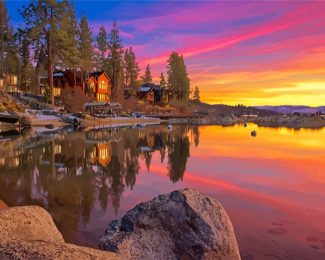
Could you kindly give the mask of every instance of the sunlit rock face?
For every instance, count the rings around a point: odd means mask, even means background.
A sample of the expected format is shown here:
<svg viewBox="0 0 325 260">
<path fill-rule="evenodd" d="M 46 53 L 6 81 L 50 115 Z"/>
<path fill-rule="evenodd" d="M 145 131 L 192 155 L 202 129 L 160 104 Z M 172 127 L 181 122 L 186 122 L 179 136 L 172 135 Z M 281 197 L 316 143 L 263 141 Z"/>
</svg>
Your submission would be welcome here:
<svg viewBox="0 0 325 260">
<path fill-rule="evenodd" d="M 187 189 L 179 191 L 175 191 L 168 194 L 160 195 L 148 202 L 141 203 L 132 209 L 123 217 L 110 223 L 104 235 L 100 240 L 100 246 L 103 250 L 118 252 L 126 258 L 131 259 L 240 259 L 238 247 L 232 224 L 226 212 L 220 203 L 213 198 L 207 197 L 192 189 Z"/>
<path fill-rule="evenodd" d="M 36 206 L 25 206 L 21 207 L 17 207 L 9 208 L 0 212 L 0 243 L 11 241 L 29 241 L 34 240 L 52 242 L 64 243 L 64 240 L 61 234 L 56 227 L 50 215 L 47 211 L 40 207 Z"/>
<path fill-rule="evenodd" d="M 117 255 L 110 252 L 106 252 L 90 248 L 65 243 L 63 238 L 54 223 L 49 213 L 44 209 L 38 206 L 25 206 L 21 207 L 16 207 L 0 210 L 0 259 L 54 259 L 58 260 L 73 259 L 105 259 L 112 260 L 118 259 Z"/>
</svg>

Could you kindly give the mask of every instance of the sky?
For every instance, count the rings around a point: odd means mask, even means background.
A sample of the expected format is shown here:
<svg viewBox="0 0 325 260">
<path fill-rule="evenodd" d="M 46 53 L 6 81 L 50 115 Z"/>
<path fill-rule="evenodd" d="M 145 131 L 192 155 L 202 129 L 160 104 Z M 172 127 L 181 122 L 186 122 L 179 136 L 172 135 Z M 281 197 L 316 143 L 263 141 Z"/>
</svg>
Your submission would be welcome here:
<svg viewBox="0 0 325 260">
<path fill-rule="evenodd" d="M 95 35 L 102 24 L 108 32 L 111 28 L 113 21 L 117 21 L 121 33 L 123 45 L 127 47 L 132 46 L 138 59 L 142 73 L 149 62 L 155 83 L 159 83 L 160 72 L 166 73 L 166 61 L 173 50 L 183 54 L 191 82 L 191 87 L 199 86 L 202 100 L 209 103 L 256 105 L 307 105 L 314 106 L 325 105 L 325 1 L 205 1 L 75 1 L 76 12 L 79 17 L 83 14 L 87 16 Z M 22 26 L 22 19 L 17 11 L 20 6 L 26 5 L 26 1 L 6 1 L 12 24 L 17 27 Z"/>
</svg>

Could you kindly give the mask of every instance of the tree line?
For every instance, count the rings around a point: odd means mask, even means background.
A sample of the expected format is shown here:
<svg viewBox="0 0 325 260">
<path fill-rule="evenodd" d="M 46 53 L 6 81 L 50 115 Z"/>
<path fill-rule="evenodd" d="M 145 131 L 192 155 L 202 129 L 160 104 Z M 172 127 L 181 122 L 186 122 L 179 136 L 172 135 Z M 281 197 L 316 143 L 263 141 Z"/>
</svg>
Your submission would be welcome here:
<svg viewBox="0 0 325 260">
<path fill-rule="evenodd" d="M 24 27 L 15 30 L 10 26 L 9 19 L 4 1 L 0 1 L 1 24 L 0 28 L 1 36 L 1 74 L 11 73 L 19 75 L 20 85 L 23 91 L 38 93 L 38 78 L 47 74 L 49 89 L 53 89 L 53 70 L 58 69 L 66 69 L 81 70 L 83 76 L 82 81 L 86 83 L 88 72 L 95 70 L 105 71 L 112 80 L 112 98 L 118 100 L 122 98 L 126 87 L 135 93 L 141 84 L 153 82 L 149 63 L 146 68 L 144 74 L 140 77 L 140 68 L 132 47 L 124 48 L 117 23 L 113 23 L 111 30 L 107 32 L 104 26 L 99 27 L 99 33 L 95 36 L 89 25 L 87 17 L 83 15 L 77 19 L 74 3 L 67 0 L 39 0 L 30 2 L 18 10 L 24 21 Z M 190 91 L 190 81 L 183 56 L 173 51 L 167 61 L 167 79 L 162 72 L 160 78 L 160 85 L 166 89 L 179 101 L 184 102 L 189 99 Z M 50 101 L 54 104 L 53 90 Z"/>
</svg>

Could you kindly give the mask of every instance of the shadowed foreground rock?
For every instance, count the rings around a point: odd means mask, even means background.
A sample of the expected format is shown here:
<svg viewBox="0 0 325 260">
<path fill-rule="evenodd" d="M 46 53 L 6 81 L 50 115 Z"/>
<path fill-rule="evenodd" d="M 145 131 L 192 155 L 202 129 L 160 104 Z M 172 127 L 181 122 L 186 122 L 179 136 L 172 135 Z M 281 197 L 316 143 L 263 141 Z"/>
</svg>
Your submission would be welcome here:
<svg viewBox="0 0 325 260">
<path fill-rule="evenodd" d="M 126 259 L 205 259 L 229 259 L 233 260 L 240 259 L 238 247 L 232 224 L 226 212 L 220 203 L 214 199 L 207 197 L 196 191 L 191 189 L 186 189 L 181 191 L 175 191 L 168 194 L 158 196 L 149 202 L 141 203 L 131 210 L 122 218 L 111 222 L 108 227 L 104 235 L 100 240 L 100 247 L 105 250 L 119 252 L 122 257 Z"/>
</svg>

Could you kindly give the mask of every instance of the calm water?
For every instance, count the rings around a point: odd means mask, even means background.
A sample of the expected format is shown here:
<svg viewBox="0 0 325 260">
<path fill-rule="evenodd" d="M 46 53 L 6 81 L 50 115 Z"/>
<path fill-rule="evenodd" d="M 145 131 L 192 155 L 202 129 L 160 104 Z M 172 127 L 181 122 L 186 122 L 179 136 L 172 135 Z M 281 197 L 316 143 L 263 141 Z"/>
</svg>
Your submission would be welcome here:
<svg viewBox="0 0 325 260">
<path fill-rule="evenodd" d="M 139 202 L 148 200 L 159 194 L 186 187 L 192 187 L 218 199 L 225 207 L 233 223 L 243 259 L 325 259 L 325 130 L 305 130 L 297 131 L 286 129 L 259 128 L 250 124 L 247 128 L 240 126 L 229 127 L 211 126 L 174 126 L 170 133 L 165 126 L 138 128 L 124 128 L 99 131 L 64 133 L 54 135 L 36 136 L 31 139 L 0 142 L 0 198 L 10 206 L 35 204 L 40 205 L 49 211 L 66 241 L 96 247 L 98 238 L 104 233 L 106 225 L 112 220 L 121 216 Z M 257 129 L 257 138 L 250 137 L 251 129 Z"/>
</svg>

